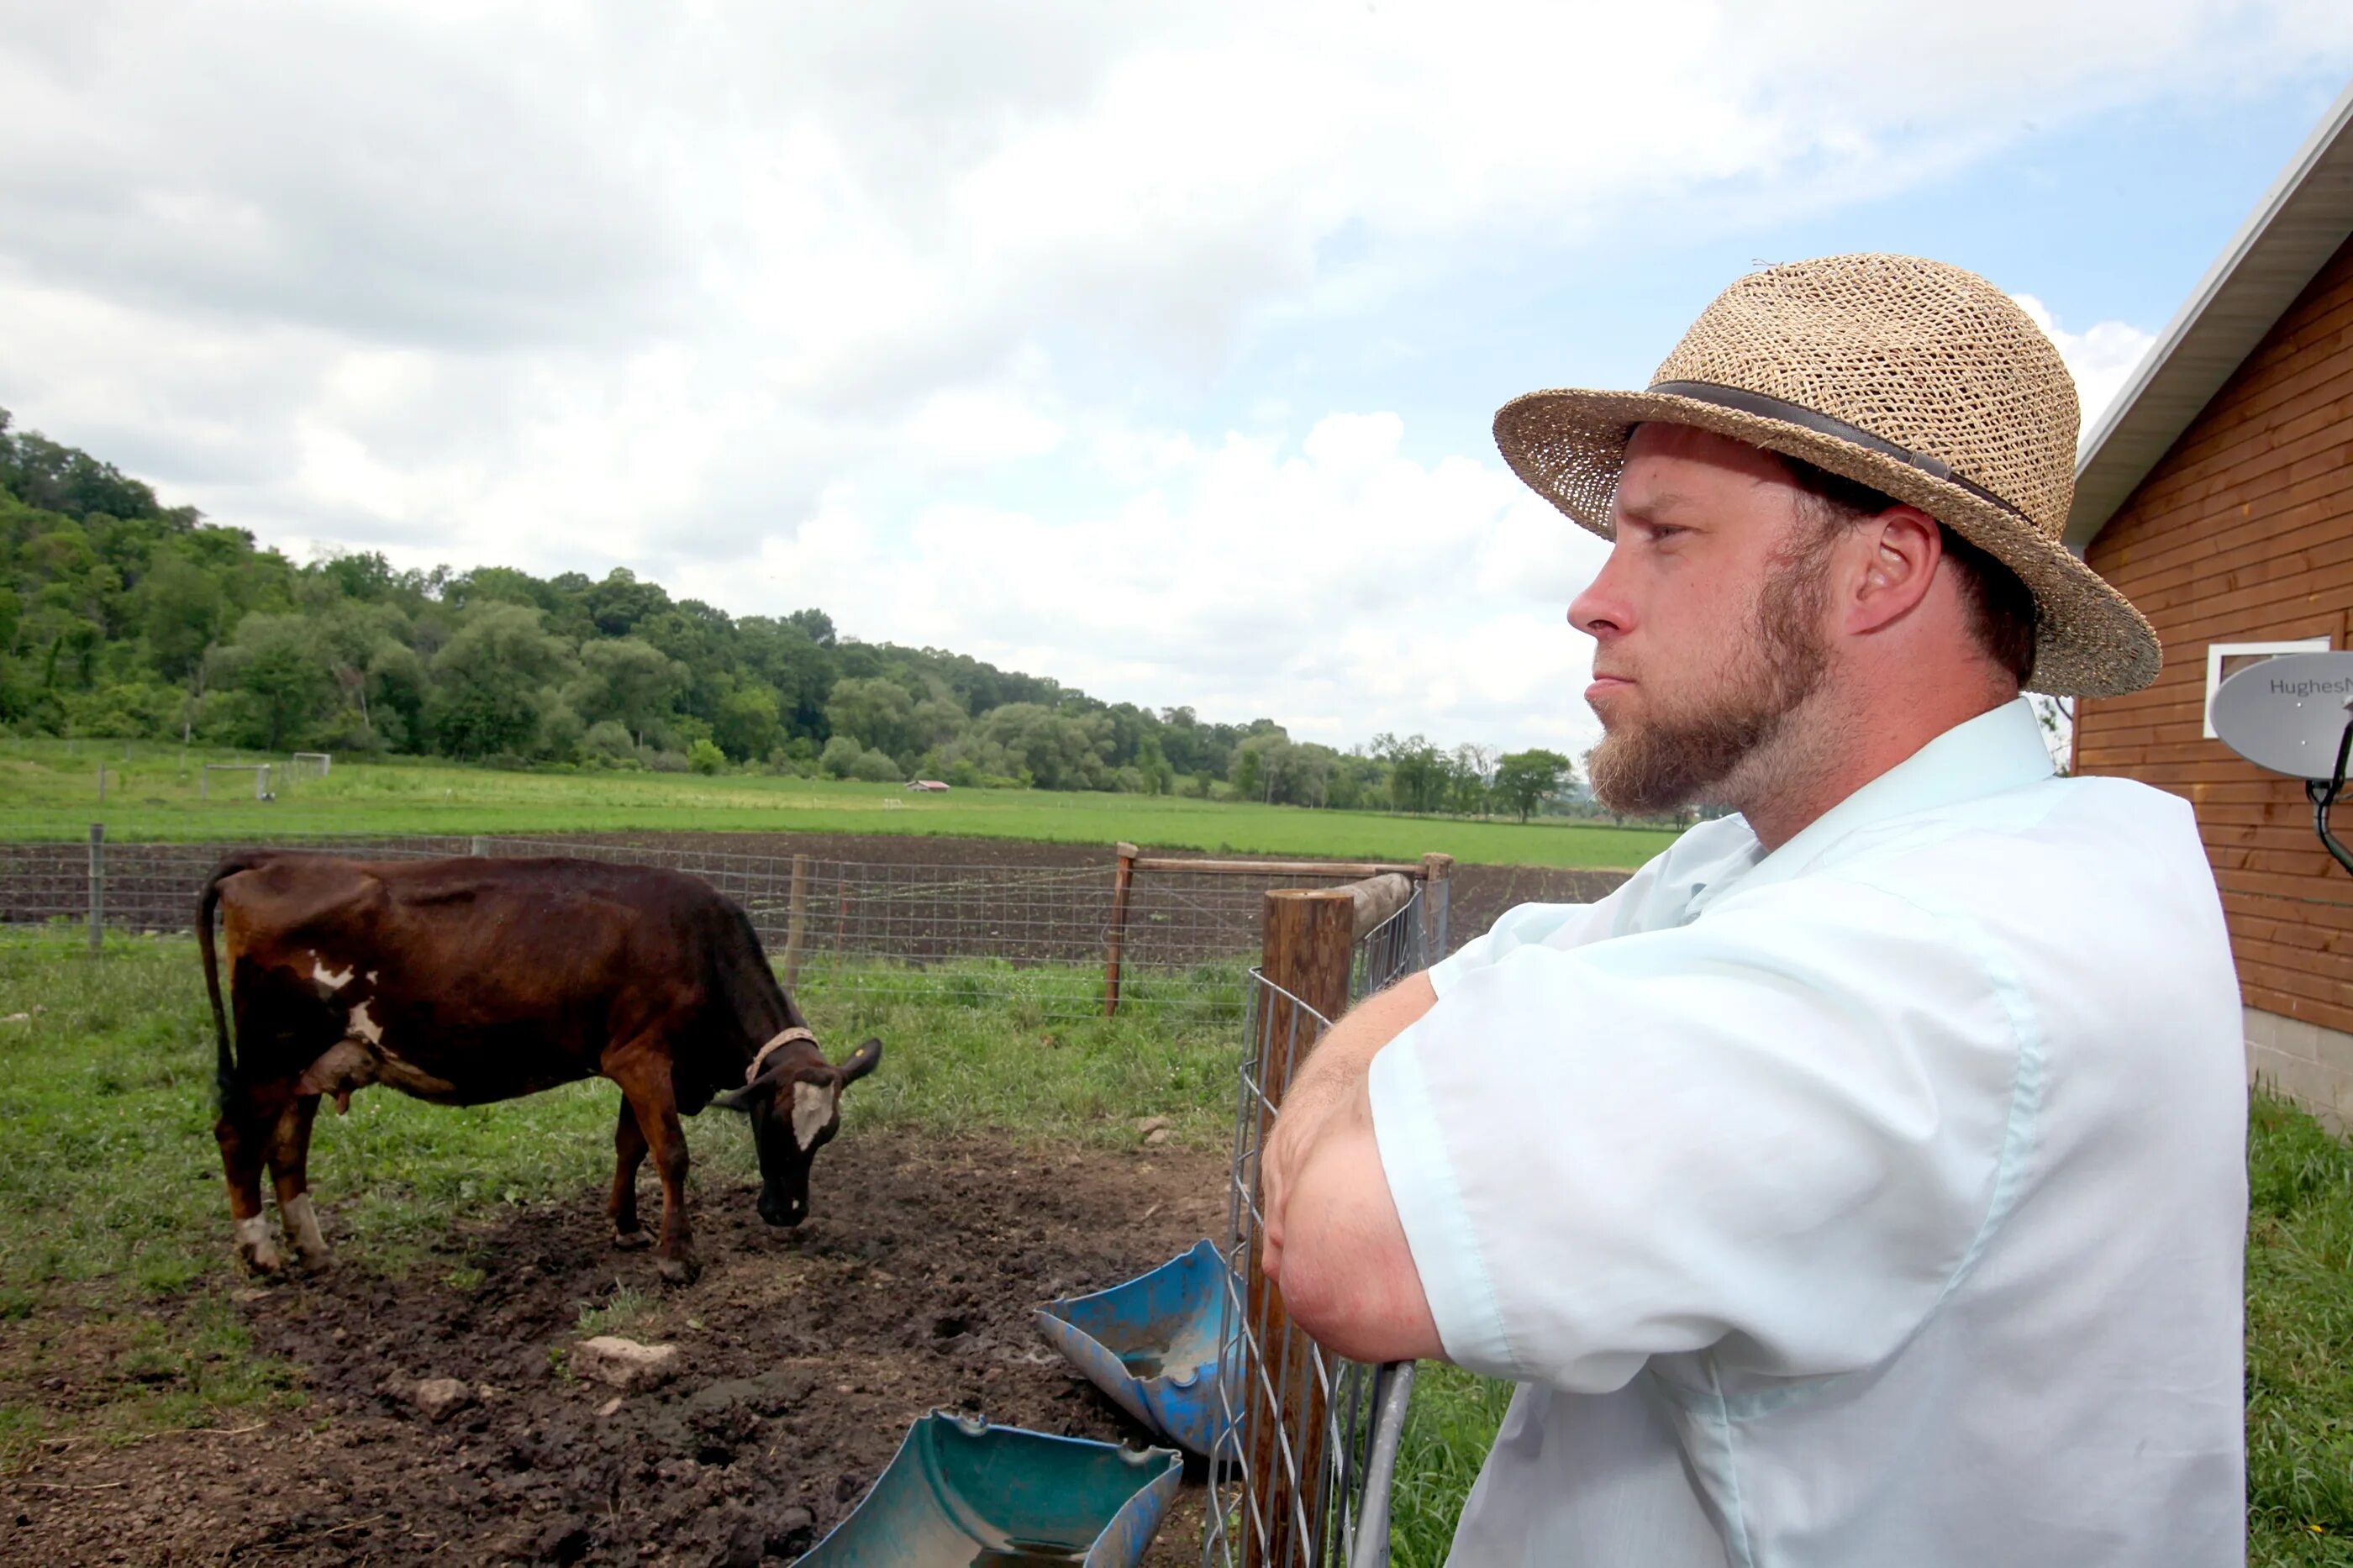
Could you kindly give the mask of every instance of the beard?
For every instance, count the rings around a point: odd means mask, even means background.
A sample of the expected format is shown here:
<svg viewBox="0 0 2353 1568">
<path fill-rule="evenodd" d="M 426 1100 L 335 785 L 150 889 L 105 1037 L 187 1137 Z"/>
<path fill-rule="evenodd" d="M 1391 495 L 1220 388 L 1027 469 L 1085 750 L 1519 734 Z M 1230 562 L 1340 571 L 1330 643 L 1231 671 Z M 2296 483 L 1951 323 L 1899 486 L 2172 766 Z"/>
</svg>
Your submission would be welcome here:
<svg viewBox="0 0 2353 1568">
<path fill-rule="evenodd" d="M 1629 816 L 1661 816 L 1699 804 L 1730 804 L 1722 786 L 1781 735 L 1791 715 L 1820 687 L 1830 664 L 1830 646 L 1820 628 L 1827 595 L 1827 567 L 1834 533 L 1827 530 L 1817 539 L 1777 559 L 1754 606 L 1744 642 L 1722 662 L 1729 676 L 1691 711 L 1630 720 L 1610 731 L 1585 759 L 1592 792 L 1604 807 Z"/>
</svg>

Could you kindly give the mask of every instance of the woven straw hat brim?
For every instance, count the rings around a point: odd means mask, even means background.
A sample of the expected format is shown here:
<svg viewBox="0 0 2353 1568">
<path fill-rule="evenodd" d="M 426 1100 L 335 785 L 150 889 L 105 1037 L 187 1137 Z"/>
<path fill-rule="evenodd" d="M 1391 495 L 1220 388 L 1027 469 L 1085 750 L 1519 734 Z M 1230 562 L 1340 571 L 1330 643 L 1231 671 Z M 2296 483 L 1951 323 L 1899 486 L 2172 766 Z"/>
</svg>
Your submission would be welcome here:
<svg viewBox="0 0 2353 1568">
<path fill-rule="evenodd" d="M 1917 507 L 2000 560 L 2020 577 L 2038 606 L 2039 637 L 2028 689 L 2057 696 L 2104 697 L 2138 690 L 2157 679 L 2161 657 L 2158 640 L 2147 621 L 2125 597 L 2060 543 L 2004 508 L 1901 461 L 1799 425 L 1670 393 L 1554 389 L 1518 396 L 1498 411 L 1493 427 L 1501 453 L 1522 479 L 1574 521 L 1605 538 L 1612 537 L 1611 508 L 1631 426 L 1651 421 L 1690 426 L 1802 459 Z"/>
</svg>

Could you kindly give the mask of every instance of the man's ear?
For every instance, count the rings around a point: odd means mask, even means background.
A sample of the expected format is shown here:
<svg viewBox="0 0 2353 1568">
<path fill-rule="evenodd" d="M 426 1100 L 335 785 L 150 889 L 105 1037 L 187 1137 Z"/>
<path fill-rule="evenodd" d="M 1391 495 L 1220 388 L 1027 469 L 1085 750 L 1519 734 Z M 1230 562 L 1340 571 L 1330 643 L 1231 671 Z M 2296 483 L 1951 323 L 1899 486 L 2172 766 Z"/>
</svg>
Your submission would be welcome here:
<svg viewBox="0 0 2353 1568">
<path fill-rule="evenodd" d="M 1901 504 L 1863 522 L 1870 534 L 1870 554 L 1846 611 L 1847 630 L 1858 633 L 1876 632 L 1902 618 L 1918 605 L 1929 591 L 1943 554 L 1940 525 L 1919 508 Z"/>
</svg>

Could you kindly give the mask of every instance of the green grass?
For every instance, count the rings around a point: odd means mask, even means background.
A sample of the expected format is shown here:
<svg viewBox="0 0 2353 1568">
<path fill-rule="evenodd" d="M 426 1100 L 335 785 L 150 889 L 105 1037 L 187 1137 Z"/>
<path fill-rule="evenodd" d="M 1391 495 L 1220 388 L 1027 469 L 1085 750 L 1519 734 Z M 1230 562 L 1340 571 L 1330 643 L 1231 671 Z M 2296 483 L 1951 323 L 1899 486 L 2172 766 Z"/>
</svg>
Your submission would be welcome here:
<svg viewBox="0 0 2353 1568">
<path fill-rule="evenodd" d="M 1563 823 L 1518 823 L 1090 793 L 958 790 L 946 795 L 908 795 L 895 785 L 747 775 L 506 772 L 447 764 L 337 763 L 328 777 L 282 784 L 269 804 L 251 799 L 251 780 L 216 774 L 210 800 L 199 800 L 197 763 L 227 754 L 192 752 L 184 770 L 179 748 L 135 743 L 126 767 L 121 742 L 0 742 L 0 799 L 8 802 L 4 837 L 80 838 L 91 822 L 104 822 L 110 837 L 135 839 L 226 837 L 323 833 L 471 835 L 638 831 L 815 832 L 998 837 L 1110 846 L 1115 842 L 1209 852 L 1409 860 L 1434 850 L 1470 863 L 1630 869 L 1672 840 L 1666 830 Z M 96 799 L 100 762 L 110 763 L 106 802 Z"/>
<path fill-rule="evenodd" d="M 2259 1094 L 2250 1107 L 2250 1222 L 2246 1286 L 2250 1563 L 2255 1564 L 2353 1563 L 2353 1149 L 2292 1106 Z"/>
<path fill-rule="evenodd" d="M 1418 1368 L 1392 1491 L 1391 1559 L 1398 1568 L 1437 1568 L 1445 1563 L 1460 1512 L 1509 1404 L 1514 1386 L 1440 1363 L 1423 1363 Z"/>
</svg>

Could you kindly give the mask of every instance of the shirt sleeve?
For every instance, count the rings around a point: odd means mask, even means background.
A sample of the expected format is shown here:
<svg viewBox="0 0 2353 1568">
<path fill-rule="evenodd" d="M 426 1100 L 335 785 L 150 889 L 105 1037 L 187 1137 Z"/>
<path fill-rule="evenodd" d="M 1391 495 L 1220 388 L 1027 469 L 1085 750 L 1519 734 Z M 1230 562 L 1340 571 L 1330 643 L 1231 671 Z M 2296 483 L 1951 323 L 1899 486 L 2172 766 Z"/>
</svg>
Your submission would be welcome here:
<svg viewBox="0 0 2353 1568">
<path fill-rule="evenodd" d="M 1519 944 L 1440 990 L 1440 1002 L 1375 1058 L 1368 1084 L 1380 1159 L 1449 1358 L 1478 1372 L 1593 1393 L 1622 1386 L 1651 1354 L 1702 1350 L 1737 1338 L 1745 1366 L 1768 1375 L 1816 1375 L 1868 1365 L 1899 1346 L 1942 1295 L 1984 1226 L 2005 1148 L 2015 1143 L 2024 1004 L 1968 921 L 1868 886 L 1810 878 L 1804 890 L 1731 898 L 1694 924 L 1567 948 Z"/>
</svg>

